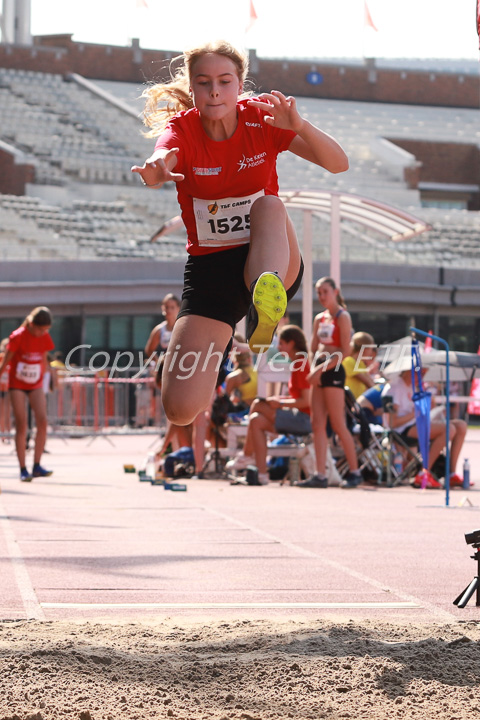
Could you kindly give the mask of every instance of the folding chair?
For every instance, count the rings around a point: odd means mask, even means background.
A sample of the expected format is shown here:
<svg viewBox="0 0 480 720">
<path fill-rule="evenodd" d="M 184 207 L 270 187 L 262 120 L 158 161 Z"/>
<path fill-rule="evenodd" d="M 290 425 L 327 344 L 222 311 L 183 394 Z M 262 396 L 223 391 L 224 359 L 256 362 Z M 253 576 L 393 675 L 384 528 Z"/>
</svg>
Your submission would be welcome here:
<svg viewBox="0 0 480 720">
<path fill-rule="evenodd" d="M 345 387 L 345 400 L 347 420 L 347 425 L 354 438 L 357 451 L 358 466 L 366 483 L 382 486 L 391 487 L 400 485 L 420 471 L 422 465 L 420 457 L 400 434 L 389 427 L 373 426 L 369 424 L 363 410 L 358 404 L 350 389 Z M 337 468 L 342 477 L 346 476 L 349 470 L 343 451 L 339 452 L 338 444 L 335 455 Z M 402 462 L 400 470 L 393 464 L 393 460 L 400 452 L 402 457 Z"/>
<path fill-rule="evenodd" d="M 389 423 L 383 432 L 381 442 L 385 455 L 385 471 L 382 476 L 381 484 L 390 487 L 401 485 L 408 481 L 419 473 L 423 467 L 423 463 L 418 445 L 418 441 L 414 438 L 407 438 L 403 436 L 391 427 Z M 393 408 L 392 399 L 388 396 L 382 398 L 385 413 L 390 419 Z M 393 459 L 401 455 L 402 460 L 399 468 Z"/>
</svg>

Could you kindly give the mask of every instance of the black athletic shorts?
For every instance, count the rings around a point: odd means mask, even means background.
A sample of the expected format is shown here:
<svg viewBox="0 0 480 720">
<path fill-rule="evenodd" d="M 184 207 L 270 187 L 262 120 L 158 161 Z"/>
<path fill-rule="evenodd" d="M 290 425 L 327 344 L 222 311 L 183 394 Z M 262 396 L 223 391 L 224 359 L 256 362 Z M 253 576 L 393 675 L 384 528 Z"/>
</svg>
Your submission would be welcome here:
<svg viewBox="0 0 480 720">
<path fill-rule="evenodd" d="M 416 425 L 415 421 L 401 431 L 400 436 L 405 439 L 411 440 L 413 438 L 409 434 L 410 429 Z"/>
<path fill-rule="evenodd" d="M 322 373 L 320 377 L 319 383 L 319 387 L 333 387 L 341 389 L 344 389 L 346 377 L 345 369 L 341 363 L 338 367 L 336 366 Z"/>
<path fill-rule="evenodd" d="M 190 255 L 186 262 L 184 274 L 184 286 L 181 305 L 178 318 L 189 315 L 197 315 L 221 321 L 231 326 L 234 333 L 236 324 L 246 315 L 251 301 L 251 294 L 245 285 L 244 276 L 244 269 L 250 245 L 246 244 L 235 248 L 197 256 Z M 287 291 L 287 301 L 291 300 L 299 289 L 303 274 L 304 267 L 302 259 L 298 275 L 294 283 Z"/>
</svg>

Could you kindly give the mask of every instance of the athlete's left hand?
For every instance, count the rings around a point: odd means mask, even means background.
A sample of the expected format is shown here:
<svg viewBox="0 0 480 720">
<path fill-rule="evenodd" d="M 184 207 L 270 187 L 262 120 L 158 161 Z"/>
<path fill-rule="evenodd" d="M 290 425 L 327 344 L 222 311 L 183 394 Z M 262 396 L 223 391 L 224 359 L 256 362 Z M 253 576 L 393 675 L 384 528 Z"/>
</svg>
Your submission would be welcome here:
<svg viewBox="0 0 480 720">
<path fill-rule="evenodd" d="M 298 132 L 302 126 L 303 120 L 297 110 L 295 97 L 290 96 L 286 97 L 280 91 L 272 90 L 271 93 L 262 93 L 256 98 L 249 99 L 249 104 L 262 110 L 267 113 L 264 117 L 264 121 L 268 124 L 278 128 Z"/>
</svg>

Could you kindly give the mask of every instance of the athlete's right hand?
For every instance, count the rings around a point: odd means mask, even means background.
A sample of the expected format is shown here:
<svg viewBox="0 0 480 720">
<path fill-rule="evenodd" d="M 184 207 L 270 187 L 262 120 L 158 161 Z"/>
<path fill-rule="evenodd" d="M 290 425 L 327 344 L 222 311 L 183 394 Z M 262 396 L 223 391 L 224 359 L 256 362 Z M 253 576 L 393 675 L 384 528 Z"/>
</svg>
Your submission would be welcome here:
<svg viewBox="0 0 480 720">
<path fill-rule="evenodd" d="M 156 152 L 144 162 L 143 166 L 134 166 L 130 169 L 133 173 L 139 173 L 144 184 L 150 187 L 160 187 L 165 183 L 169 181 L 178 182 L 184 180 L 185 175 L 172 172 L 176 164 L 176 155 L 180 149 L 173 148 L 167 151 L 163 150 Z"/>
</svg>

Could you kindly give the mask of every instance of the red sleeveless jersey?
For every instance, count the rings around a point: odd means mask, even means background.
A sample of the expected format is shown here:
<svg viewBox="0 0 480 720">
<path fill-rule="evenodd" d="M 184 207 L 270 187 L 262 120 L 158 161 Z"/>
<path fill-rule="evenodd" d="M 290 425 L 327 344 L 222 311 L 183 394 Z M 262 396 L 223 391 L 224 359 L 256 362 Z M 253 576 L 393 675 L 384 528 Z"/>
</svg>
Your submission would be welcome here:
<svg viewBox="0 0 480 720">
<path fill-rule="evenodd" d="M 263 112 L 249 105 L 247 99 L 237 102 L 238 118 L 237 128 L 231 138 L 223 141 L 214 141 L 208 137 L 203 128 L 197 108 L 179 113 L 170 120 L 156 144 L 156 149 L 179 147 L 175 172 L 185 174 L 185 179 L 177 184 L 177 195 L 188 237 L 187 250 L 192 255 L 206 254 L 248 243 L 250 232 L 250 208 L 256 198 L 265 195 L 278 195 L 278 182 L 276 162 L 279 153 L 288 149 L 295 135 L 293 131 L 283 130 L 270 126 L 263 121 Z"/>
</svg>

